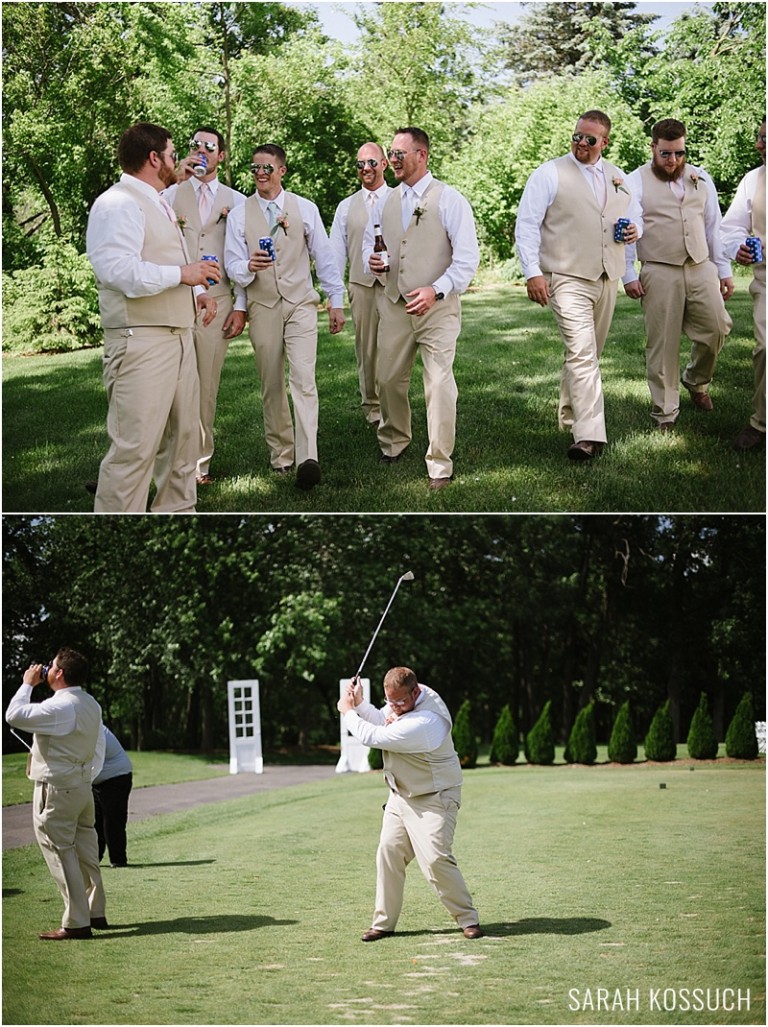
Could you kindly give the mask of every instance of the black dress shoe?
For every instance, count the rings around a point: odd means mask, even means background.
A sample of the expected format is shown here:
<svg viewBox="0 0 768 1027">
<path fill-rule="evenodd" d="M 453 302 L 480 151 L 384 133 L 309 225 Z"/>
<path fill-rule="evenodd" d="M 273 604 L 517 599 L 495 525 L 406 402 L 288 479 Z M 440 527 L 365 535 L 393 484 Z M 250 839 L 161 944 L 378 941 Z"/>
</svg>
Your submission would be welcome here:
<svg viewBox="0 0 768 1027">
<path fill-rule="evenodd" d="M 312 459 L 308 459 L 298 466 L 296 474 L 296 486 L 304 490 L 309 490 L 319 483 L 321 478 L 320 466 L 318 462 Z"/>
<path fill-rule="evenodd" d="M 401 454 L 394 456 L 390 456 L 381 452 L 380 458 L 380 462 L 387 464 L 392 464 L 399 460 Z"/>
<path fill-rule="evenodd" d="M 474 939 L 483 937 L 483 933 L 479 925 L 471 925 L 463 928 L 463 932 L 464 936 L 469 939 Z"/>
<path fill-rule="evenodd" d="M 84 487 L 86 491 L 95 496 L 98 486 L 98 480 L 90 480 L 84 483 Z"/>
<path fill-rule="evenodd" d="M 590 460 L 600 453 L 604 447 L 604 443 L 595 441 L 583 440 L 572 444 L 568 450 L 567 455 L 570 460 L 583 461 Z"/>
<path fill-rule="evenodd" d="M 52 940 L 54 941 L 76 939 L 88 939 L 93 937 L 92 932 L 90 927 L 74 928 L 68 928 L 63 927 L 49 932 L 42 933 L 38 936 L 42 940 Z"/>
<path fill-rule="evenodd" d="M 386 937 L 393 936 L 394 932 L 392 931 L 382 931 L 377 929 L 371 928 L 362 935 L 361 940 L 365 942 L 370 942 L 377 941 Z"/>
<path fill-rule="evenodd" d="M 109 925 L 106 917 L 91 917 L 90 924 L 91 928 L 98 929 L 108 929 Z"/>
</svg>

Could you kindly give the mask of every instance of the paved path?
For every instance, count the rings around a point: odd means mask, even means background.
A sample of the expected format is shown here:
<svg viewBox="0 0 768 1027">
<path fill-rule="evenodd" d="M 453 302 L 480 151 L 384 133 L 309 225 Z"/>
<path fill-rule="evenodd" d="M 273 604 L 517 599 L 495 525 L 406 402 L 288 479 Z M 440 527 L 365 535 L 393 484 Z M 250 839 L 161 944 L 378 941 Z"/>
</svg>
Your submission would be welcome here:
<svg viewBox="0 0 768 1027">
<path fill-rule="evenodd" d="M 328 779 L 335 776 L 335 768 L 331 765 L 312 765 L 308 766 L 267 766 L 262 774 L 245 773 L 221 776 L 207 780 L 132 789 L 129 802 L 129 821 L 140 820 L 156 815 L 173 812 L 271 790 Z M 34 843 L 31 804 L 5 807 L 2 811 L 2 850 L 10 849 Z"/>
</svg>

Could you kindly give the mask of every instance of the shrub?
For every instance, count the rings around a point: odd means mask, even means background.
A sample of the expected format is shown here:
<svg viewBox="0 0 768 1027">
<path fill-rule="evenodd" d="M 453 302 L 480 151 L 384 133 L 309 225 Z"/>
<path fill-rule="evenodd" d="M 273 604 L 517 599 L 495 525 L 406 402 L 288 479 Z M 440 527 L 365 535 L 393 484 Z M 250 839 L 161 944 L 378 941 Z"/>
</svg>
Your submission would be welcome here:
<svg viewBox="0 0 768 1027">
<path fill-rule="evenodd" d="M 572 728 L 565 748 L 564 757 L 567 763 L 591 764 L 595 762 L 597 752 L 594 717 L 594 704 L 590 703 L 578 713 Z"/>
<path fill-rule="evenodd" d="M 553 763 L 555 754 L 554 735 L 551 720 L 551 701 L 547 701 L 536 723 L 526 736 L 525 749 L 525 755 L 528 762 L 532 764 L 549 765 Z"/>
<path fill-rule="evenodd" d="M 726 733 L 726 752 L 729 757 L 743 759 L 755 759 L 758 755 L 758 745 L 754 719 L 753 702 L 751 693 L 745 693 L 740 701 Z"/>
<path fill-rule="evenodd" d="M 460 708 L 454 721 L 452 731 L 453 741 L 462 767 L 468 769 L 474 768 L 477 762 L 478 750 L 477 740 L 471 722 L 471 705 L 469 700 L 465 700 Z"/>
<path fill-rule="evenodd" d="M 383 754 L 381 749 L 373 747 L 369 749 L 368 756 L 368 764 L 371 770 L 377 771 L 383 769 Z"/>
<path fill-rule="evenodd" d="M 517 760 L 519 753 L 519 743 L 518 734 L 509 705 L 505 705 L 500 714 L 494 730 L 490 752 L 490 760 L 491 764 L 513 765 Z"/>
<path fill-rule="evenodd" d="M 102 339 L 97 292 L 93 271 L 86 255 L 78 253 L 70 243 L 55 240 L 46 246 L 43 264 L 3 275 L 2 347 L 4 351 L 22 353 L 54 351 L 61 352 L 100 344 Z"/>
<path fill-rule="evenodd" d="M 668 699 L 663 706 L 659 708 L 654 716 L 644 742 L 645 757 L 650 760 L 662 762 L 670 761 L 676 759 L 676 745 L 673 724 Z"/>
<path fill-rule="evenodd" d="M 705 694 L 701 693 L 699 704 L 693 716 L 689 730 L 687 741 L 687 747 L 689 756 L 695 759 L 713 759 L 717 757 L 718 749 L 718 744 L 715 734 L 712 720 L 709 711 L 707 698 Z"/>
<path fill-rule="evenodd" d="M 625 701 L 619 710 L 614 723 L 608 747 L 608 757 L 610 761 L 623 764 L 633 763 L 637 755 L 637 744 L 634 732 L 629 701 Z"/>
</svg>

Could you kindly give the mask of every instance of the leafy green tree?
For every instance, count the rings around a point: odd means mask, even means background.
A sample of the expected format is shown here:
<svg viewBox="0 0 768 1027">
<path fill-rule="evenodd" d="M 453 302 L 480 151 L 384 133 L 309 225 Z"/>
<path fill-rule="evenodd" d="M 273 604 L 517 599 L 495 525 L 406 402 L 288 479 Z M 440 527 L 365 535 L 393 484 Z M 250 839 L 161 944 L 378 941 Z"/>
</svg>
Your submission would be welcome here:
<svg viewBox="0 0 768 1027">
<path fill-rule="evenodd" d="M 671 761 L 676 758 L 676 746 L 673 721 L 670 712 L 670 704 L 668 699 L 657 711 L 654 716 L 644 742 L 645 759 L 661 762 Z"/>
<path fill-rule="evenodd" d="M 758 747 L 752 694 L 748 692 L 742 696 L 726 733 L 726 752 L 729 757 L 740 759 L 756 759 L 758 755 Z"/>
<path fill-rule="evenodd" d="M 564 753 L 564 758 L 567 763 L 594 764 L 597 754 L 595 727 L 594 704 L 590 703 L 578 712 L 567 742 Z"/>
<path fill-rule="evenodd" d="M 687 739 L 687 748 L 689 756 L 694 759 L 716 759 L 718 752 L 718 744 L 715 734 L 706 694 L 702 692 L 699 703 L 693 715 Z"/>
<path fill-rule="evenodd" d="M 505 705 L 500 714 L 494 729 L 490 751 L 490 760 L 491 764 L 513 765 L 517 760 L 519 753 L 519 740 L 517 728 L 514 722 L 509 705 Z"/>
<path fill-rule="evenodd" d="M 383 754 L 381 749 L 373 747 L 370 747 L 368 754 L 368 764 L 370 769 L 375 771 L 383 769 Z"/>
<path fill-rule="evenodd" d="M 554 735 L 551 717 L 551 701 L 547 701 L 536 723 L 526 736 L 525 747 L 525 755 L 528 763 L 542 765 L 551 765 L 554 761 L 555 754 Z"/>
<path fill-rule="evenodd" d="M 470 770 L 476 766 L 478 754 L 478 745 L 472 722 L 470 700 L 466 699 L 462 704 L 455 718 L 452 729 L 453 742 L 462 767 Z"/>
<path fill-rule="evenodd" d="M 633 763 L 637 755 L 637 743 L 635 737 L 629 699 L 621 705 L 616 717 L 608 745 L 608 757 L 610 761 L 625 764 Z"/>
</svg>

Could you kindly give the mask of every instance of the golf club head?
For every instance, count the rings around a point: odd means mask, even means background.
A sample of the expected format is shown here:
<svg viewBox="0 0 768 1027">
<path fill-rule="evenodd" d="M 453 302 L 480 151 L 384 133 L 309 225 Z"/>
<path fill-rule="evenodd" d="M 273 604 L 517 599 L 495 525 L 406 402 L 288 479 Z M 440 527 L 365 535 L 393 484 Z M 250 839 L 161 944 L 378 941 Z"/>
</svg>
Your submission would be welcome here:
<svg viewBox="0 0 768 1027">
<path fill-rule="evenodd" d="M 411 571 L 407 571 L 401 576 L 400 581 L 410 581 L 414 580 L 414 575 Z"/>
</svg>

